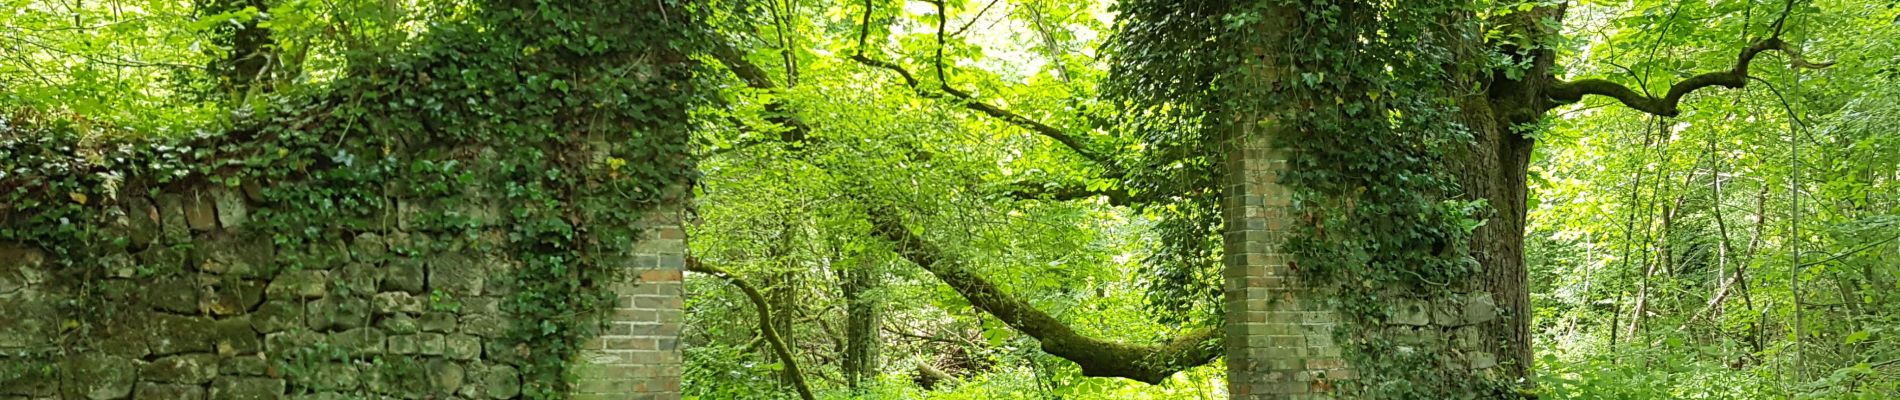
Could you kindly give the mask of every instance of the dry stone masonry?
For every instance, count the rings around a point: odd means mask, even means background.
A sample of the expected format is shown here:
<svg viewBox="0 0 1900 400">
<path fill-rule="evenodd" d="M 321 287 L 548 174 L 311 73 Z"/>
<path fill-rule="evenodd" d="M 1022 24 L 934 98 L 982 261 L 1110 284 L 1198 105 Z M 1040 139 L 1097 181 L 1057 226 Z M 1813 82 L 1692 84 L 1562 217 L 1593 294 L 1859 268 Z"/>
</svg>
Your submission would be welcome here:
<svg viewBox="0 0 1900 400">
<path fill-rule="evenodd" d="M 278 245 L 271 235 L 251 228 L 257 218 L 273 215 L 260 201 L 258 186 L 194 184 L 162 189 L 154 196 L 127 190 L 112 209 L 115 222 L 97 229 L 106 243 L 84 257 L 100 268 L 61 266 L 59 255 L 22 243 L 0 243 L 0 399 L 439 399 L 514 399 L 523 395 L 522 360 L 535 352 L 505 339 L 509 329 L 524 323 L 505 306 L 516 291 L 508 284 L 518 262 L 497 248 L 502 220 L 493 201 L 431 205 L 459 210 L 481 228 L 453 232 L 476 237 L 471 242 L 410 219 L 424 210 L 399 198 L 388 220 L 342 239 L 292 247 Z M 680 358 L 677 341 L 682 307 L 680 282 L 686 249 L 677 206 L 664 206 L 650 212 L 643 240 L 625 256 L 623 281 L 609 284 L 620 302 L 606 317 L 604 333 L 570 364 L 579 377 L 572 396 L 578 399 L 678 399 Z M 74 275 L 75 270 L 102 271 L 102 276 Z"/>
</svg>

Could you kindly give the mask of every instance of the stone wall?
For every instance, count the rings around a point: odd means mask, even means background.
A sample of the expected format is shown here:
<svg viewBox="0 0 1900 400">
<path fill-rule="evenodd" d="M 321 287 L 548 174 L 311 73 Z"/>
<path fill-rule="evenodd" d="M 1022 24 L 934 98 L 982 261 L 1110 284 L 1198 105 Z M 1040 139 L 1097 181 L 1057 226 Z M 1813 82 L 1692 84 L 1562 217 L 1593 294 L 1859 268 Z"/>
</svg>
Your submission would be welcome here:
<svg viewBox="0 0 1900 400">
<path fill-rule="evenodd" d="M 1352 371 L 1348 370 L 1332 331 L 1341 319 L 1325 302 L 1325 292 L 1301 281 L 1289 263 L 1289 256 L 1278 248 L 1286 236 L 1291 192 L 1277 182 L 1279 171 L 1285 168 L 1285 159 L 1270 146 L 1270 137 L 1245 131 L 1227 140 L 1224 180 L 1227 195 L 1222 206 L 1226 230 L 1224 240 L 1224 293 L 1226 304 L 1226 357 L 1230 397 L 1234 399 L 1276 399 L 1297 400 L 1329 398 L 1339 380 L 1352 379 Z"/>
<path fill-rule="evenodd" d="M 261 185 L 175 184 L 156 191 L 124 190 L 117 199 L 86 199 L 105 208 L 110 222 L 95 228 L 84 254 L 64 254 L 22 243 L 0 242 L 0 399 L 334 399 L 357 398 L 444 399 L 509 399 L 524 396 L 523 360 L 538 351 L 511 342 L 505 335 L 525 323 L 508 310 L 517 260 L 501 246 L 507 221 L 500 203 L 480 193 L 460 197 L 460 202 L 392 198 L 381 218 L 312 228 L 353 230 L 335 239 L 280 246 L 281 229 L 256 229 L 262 220 L 280 215 L 272 207 L 311 207 L 307 204 L 266 204 Z M 680 281 L 685 249 L 677 205 L 651 210 L 643 238 L 617 266 L 628 269 L 622 282 L 605 283 L 621 301 L 605 318 L 604 334 L 569 365 L 580 377 L 572 394 L 581 399 L 678 399 L 680 358 L 676 348 L 681 314 Z M 454 230 L 422 221 L 445 212 L 463 216 Z"/>
</svg>

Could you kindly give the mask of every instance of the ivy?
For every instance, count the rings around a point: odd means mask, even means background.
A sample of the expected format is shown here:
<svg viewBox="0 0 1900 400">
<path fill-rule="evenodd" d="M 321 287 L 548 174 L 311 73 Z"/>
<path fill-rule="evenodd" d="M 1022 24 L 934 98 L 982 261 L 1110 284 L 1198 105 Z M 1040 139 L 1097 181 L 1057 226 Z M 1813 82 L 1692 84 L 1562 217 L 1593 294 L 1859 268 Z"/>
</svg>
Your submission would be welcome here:
<svg viewBox="0 0 1900 400">
<path fill-rule="evenodd" d="M 1141 126 L 1153 160 L 1146 167 L 1196 165 L 1205 176 L 1220 176 L 1222 162 L 1191 158 L 1222 154 L 1220 131 L 1274 131 L 1273 144 L 1288 159 L 1278 181 L 1292 190 L 1291 231 L 1284 244 L 1302 278 L 1333 293 L 1327 300 L 1345 317 L 1336 333 L 1346 359 L 1358 378 L 1339 389 L 1355 398 L 1451 398 L 1470 393 L 1492 393 L 1503 386 L 1485 379 L 1444 379 L 1437 375 L 1457 370 L 1437 356 L 1443 349 L 1404 350 L 1407 339 L 1384 328 L 1398 298 L 1438 298 L 1474 290 L 1466 284 L 1481 276 L 1477 261 L 1468 255 L 1468 240 L 1489 210 L 1482 200 L 1463 200 L 1448 155 L 1460 152 L 1473 140 L 1448 98 L 1455 98 L 1456 77 L 1469 75 L 1470 49 L 1458 48 L 1460 41 L 1434 35 L 1475 30 L 1441 26 L 1473 11 L 1468 5 L 1436 2 L 1324 1 L 1271 0 L 1247 3 L 1195 2 L 1179 7 L 1161 2 L 1125 2 L 1120 9 L 1129 15 L 1109 92 L 1156 113 L 1200 123 L 1187 130 Z M 1206 240 L 1209 229 L 1163 237 L 1188 249 Z M 1219 193 L 1222 188 L 1209 179 L 1192 184 L 1201 193 Z M 1218 214 L 1202 218 L 1199 226 L 1218 227 Z M 1262 69 L 1276 71 L 1278 80 L 1261 79 Z M 1267 129 L 1244 129 L 1251 123 Z"/>
<path fill-rule="evenodd" d="M 411 224 L 403 230 L 440 233 L 434 241 L 391 240 L 396 252 L 408 255 L 461 250 L 498 251 L 517 263 L 506 285 L 514 290 L 501 306 L 517 323 L 507 337 L 522 358 L 525 398 L 564 398 L 570 375 L 566 365 L 599 328 L 597 317 L 614 303 L 606 283 L 623 279 L 617 268 L 643 233 L 637 227 L 647 211 L 671 197 L 692 178 L 693 162 L 687 156 L 686 110 L 698 103 L 692 77 L 695 67 L 681 55 L 692 52 L 705 29 L 676 2 L 484 2 L 468 18 L 436 25 L 411 49 L 384 49 L 386 64 L 360 69 L 310 94 L 281 94 L 242 114 L 230 128 L 188 137 L 153 137 L 86 125 L 82 119 L 43 115 L 22 109 L 0 123 L 1 240 L 30 243 L 47 250 L 67 274 L 100 277 L 93 245 L 127 246 L 98 236 L 125 198 L 156 194 L 171 188 L 217 185 L 254 194 L 263 204 L 246 228 L 268 236 L 286 257 L 284 269 L 333 260 L 324 244 L 351 241 L 360 233 L 391 231 L 393 224 Z M 451 304 L 455 300 L 433 296 L 431 304 Z M 499 238 L 483 234 L 491 227 L 503 229 Z M 130 139 L 95 140 L 110 134 Z M 411 202 L 435 207 L 404 207 Z"/>
</svg>

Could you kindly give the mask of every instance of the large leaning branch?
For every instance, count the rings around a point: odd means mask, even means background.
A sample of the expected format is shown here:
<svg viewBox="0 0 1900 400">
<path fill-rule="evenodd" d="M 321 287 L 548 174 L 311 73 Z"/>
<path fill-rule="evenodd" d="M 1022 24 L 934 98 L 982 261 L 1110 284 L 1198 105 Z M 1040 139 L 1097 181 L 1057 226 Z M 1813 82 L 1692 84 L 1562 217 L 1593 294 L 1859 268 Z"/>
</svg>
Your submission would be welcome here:
<svg viewBox="0 0 1900 400">
<path fill-rule="evenodd" d="M 687 266 L 689 271 L 705 273 L 718 277 L 741 290 L 755 307 L 760 319 L 759 328 L 763 336 L 782 363 L 801 399 L 814 400 L 815 397 L 804 377 L 794 356 L 780 334 L 772 325 L 772 312 L 764 296 L 755 288 L 747 282 L 732 274 L 719 268 L 701 263 L 696 259 L 689 259 Z"/>
<path fill-rule="evenodd" d="M 1761 53 L 1772 50 L 1787 54 L 1793 67 L 1800 68 L 1820 69 L 1833 65 L 1828 62 L 1814 63 L 1804 60 L 1792 46 L 1776 36 L 1758 41 L 1743 49 L 1734 65 L 1729 70 L 1699 74 L 1672 85 L 1664 95 L 1659 97 L 1640 94 L 1626 86 L 1604 79 L 1589 79 L 1571 82 L 1558 82 L 1551 85 L 1547 93 L 1552 100 L 1561 103 L 1571 103 L 1579 101 L 1586 95 L 1599 95 L 1613 98 L 1634 109 L 1659 116 L 1672 117 L 1680 114 L 1679 104 L 1682 98 L 1696 90 L 1717 86 L 1733 89 L 1743 88 L 1747 84 L 1750 64 Z"/>
<path fill-rule="evenodd" d="M 724 41 L 715 41 L 712 55 L 750 87 L 757 90 L 774 91 L 780 89 L 763 69 L 747 60 L 734 46 Z M 780 134 L 780 139 L 787 143 L 797 144 L 806 140 L 811 128 L 800 119 L 792 117 L 782 102 L 773 100 L 763 106 L 768 113 L 767 120 L 788 128 Z"/>
<path fill-rule="evenodd" d="M 1209 363 L 1220 354 L 1220 337 L 1217 329 L 1199 329 L 1158 345 L 1136 345 L 1109 341 L 1083 336 L 1056 318 L 1003 291 L 992 283 L 968 270 L 936 246 L 908 230 L 890 210 L 873 210 L 868 213 L 875 234 L 891 242 L 902 257 L 923 268 L 953 288 L 974 306 L 994 316 L 1012 328 L 1039 341 L 1043 352 L 1075 362 L 1087 377 L 1121 377 L 1156 385 L 1179 371 Z"/>
</svg>

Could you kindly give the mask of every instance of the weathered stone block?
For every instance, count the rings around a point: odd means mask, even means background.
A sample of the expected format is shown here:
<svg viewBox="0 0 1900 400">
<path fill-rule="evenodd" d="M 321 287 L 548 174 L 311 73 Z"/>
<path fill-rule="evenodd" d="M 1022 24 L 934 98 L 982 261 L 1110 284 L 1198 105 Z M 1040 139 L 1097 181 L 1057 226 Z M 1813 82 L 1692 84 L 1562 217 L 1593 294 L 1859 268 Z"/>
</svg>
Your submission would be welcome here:
<svg viewBox="0 0 1900 400">
<path fill-rule="evenodd" d="M 146 321 L 136 320 L 136 316 L 145 313 L 129 313 L 115 316 L 108 322 L 102 325 L 95 325 L 92 331 L 93 335 L 87 340 L 87 346 L 94 350 L 114 355 L 141 359 L 150 353 L 149 345 L 145 337 L 151 333 L 145 328 Z"/>
<path fill-rule="evenodd" d="M 480 338 L 475 336 L 463 334 L 449 334 L 444 339 L 444 344 L 443 355 L 455 360 L 473 360 L 479 357 L 482 351 Z"/>
<path fill-rule="evenodd" d="M 363 233 L 356 236 L 351 244 L 352 259 L 361 262 L 373 263 L 382 261 L 388 254 L 388 247 L 382 236 L 375 233 Z"/>
<path fill-rule="evenodd" d="M 345 265 L 334 275 L 336 287 L 341 294 L 348 295 L 365 296 L 375 293 L 377 284 L 382 278 L 385 271 L 373 264 L 358 262 L 354 262 Z"/>
<path fill-rule="evenodd" d="M 483 339 L 483 358 L 490 362 L 518 366 L 522 364 L 531 351 L 524 344 L 514 343 L 507 339 Z"/>
<path fill-rule="evenodd" d="M 1498 316 L 1498 308 L 1490 293 L 1484 293 L 1468 297 L 1464 311 L 1465 324 L 1478 324 L 1488 322 L 1494 319 Z"/>
<path fill-rule="evenodd" d="M 158 275 L 176 274 L 187 271 L 190 266 L 191 254 L 187 249 L 168 244 L 150 246 L 136 256 L 142 268 Z"/>
<path fill-rule="evenodd" d="M 329 290 L 330 279 L 327 271 L 317 270 L 298 270 L 279 273 L 269 284 L 266 293 L 271 299 L 303 299 L 323 297 Z"/>
<path fill-rule="evenodd" d="M 376 294 L 373 300 L 374 307 L 378 315 L 405 313 L 414 314 L 424 312 L 423 299 L 406 292 L 384 292 Z"/>
<path fill-rule="evenodd" d="M 117 251 L 101 256 L 96 260 L 109 277 L 118 278 L 130 278 L 138 275 L 138 271 L 136 263 L 130 254 Z"/>
<path fill-rule="evenodd" d="M 482 294 L 485 279 L 488 273 L 485 265 L 476 258 L 462 253 L 450 253 L 437 257 L 430 263 L 429 278 L 430 286 L 434 289 L 439 290 L 459 298 L 477 296 Z"/>
<path fill-rule="evenodd" d="M 360 381 L 357 367 L 351 364 L 343 363 L 320 363 L 309 366 L 302 374 L 290 376 L 289 382 L 293 388 L 315 391 L 350 391 L 359 387 Z"/>
<path fill-rule="evenodd" d="M 184 197 L 184 212 L 186 221 L 191 230 L 198 231 L 210 231 L 217 228 L 214 201 L 208 193 L 202 190 L 198 190 Z"/>
<path fill-rule="evenodd" d="M 325 335 L 308 330 L 296 329 L 266 335 L 265 342 L 267 351 L 279 354 L 286 353 L 297 349 L 309 347 L 325 341 Z"/>
<path fill-rule="evenodd" d="M 212 383 L 209 393 L 209 400 L 275 400 L 284 397 L 286 385 L 284 381 L 280 379 L 248 377 L 219 377 Z"/>
<path fill-rule="evenodd" d="M 489 314 L 468 314 L 461 317 L 460 325 L 464 333 L 491 339 L 505 337 L 510 325 L 505 319 Z"/>
<path fill-rule="evenodd" d="M 210 319 L 197 317 L 189 317 L 166 314 L 153 314 L 148 317 L 150 334 L 146 337 L 149 349 L 153 355 L 160 356 L 183 353 L 213 352 L 215 340 L 217 336 L 215 327 Z"/>
<path fill-rule="evenodd" d="M 419 343 L 420 354 L 435 356 L 444 355 L 445 339 L 444 334 L 436 333 L 425 332 L 425 333 L 416 334 L 418 345 Z"/>
<path fill-rule="evenodd" d="M 305 322 L 303 317 L 305 309 L 303 305 L 296 301 L 290 300 L 271 300 L 263 303 L 250 316 L 251 326 L 257 333 L 267 333 L 278 332 L 304 326 Z"/>
<path fill-rule="evenodd" d="M 122 399 L 128 398 L 132 393 L 142 362 L 134 359 L 97 353 L 83 353 L 67 358 L 62 366 L 65 378 L 62 386 L 69 397 L 97 400 Z"/>
<path fill-rule="evenodd" d="M 398 313 L 396 314 L 391 314 L 380 317 L 376 326 L 390 334 L 412 334 L 420 331 L 417 321 L 412 317 L 407 314 Z"/>
<path fill-rule="evenodd" d="M 147 365 L 141 370 L 140 378 L 146 381 L 197 385 L 201 385 L 208 382 L 218 374 L 220 362 L 220 357 L 214 354 L 197 353 L 193 354 L 183 354 L 160 358 Z"/>
<path fill-rule="evenodd" d="M 311 270 L 332 270 L 347 264 L 350 260 L 350 249 L 343 241 L 333 241 L 309 243 L 295 248 L 279 249 L 279 260 L 285 263 L 288 267 Z"/>
<path fill-rule="evenodd" d="M 378 399 L 374 397 L 347 395 L 336 392 L 319 392 L 315 393 L 298 394 L 289 398 L 293 400 L 348 400 L 371 399 Z"/>
<path fill-rule="evenodd" d="M 191 240 L 191 232 L 186 220 L 185 201 L 184 196 L 173 193 L 164 193 L 157 196 L 157 204 L 160 220 L 162 242 L 168 244 L 185 243 Z"/>
<path fill-rule="evenodd" d="M 1465 355 L 1469 363 L 1471 368 L 1475 370 L 1491 368 L 1497 365 L 1496 357 L 1492 354 L 1487 352 L 1472 352 Z"/>
<path fill-rule="evenodd" d="M 214 236 L 203 241 L 198 248 L 201 252 L 199 266 L 200 270 L 217 274 L 236 275 L 242 277 L 253 278 L 261 276 L 273 267 L 275 256 L 274 246 L 267 235 L 231 235 L 225 234 Z"/>
<path fill-rule="evenodd" d="M 218 354 L 229 356 L 229 355 L 254 353 L 262 350 L 262 341 L 260 336 L 254 331 L 249 316 L 225 319 L 213 321 L 214 345 Z"/>
<path fill-rule="evenodd" d="M 1430 318 L 1425 302 L 1414 300 L 1399 301 L 1393 309 L 1389 310 L 1390 314 L 1387 321 L 1388 324 L 1418 326 L 1424 326 L 1430 324 Z"/>
<path fill-rule="evenodd" d="M 228 188 L 219 187 L 211 190 L 211 196 L 215 201 L 218 222 L 226 229 L 235 229 L 248 221 L 249 208 L 241 194 Z"/>
<path fill-rule="evenodd" d="M 274 377 L 279 375 L 271 361 L 265 358 L 263 353 L 248 355 L 225 358 L 220 365 L 220 374 L 231 376 L 251 376 Z M 317 339 L 311 337 L 309 343 L 314 343 Z"/>
<path fill-rule="evenodd" d="M 1433 303 L 1432 314 L 1433 323 L 1440 326 L 1449 327 L 1459 326 L 1463 324 L 1463 309 L 1462 305 L 1464 300 L 1462 296 L 1450 296 L 1452 297 L 1438 299 Z"/>
<path fill-rule="evenodd" d="M 258 281 L 239 279 L 234 276 L 224 276 L 200 275 L 198 285 L 203 291 L 200 296 L 200 310 L 215 315 L 223 316 L 243 314 L 262 303 L 264 296 L 264 284 Z"/>
<path fill-rule="evenodd" d="M 408 355 L 413 355 L 421 353 L 421 339 L 416 335 L 395 335 L 387 338 L 387 349 L 391 354 Z"/>
<path fill-rule="evenodd" d="M 455 362 L 437 359 L 427 362 L 426 373 L 430 382 L 430 387 L 435 394 L 451 394 L 458 390 L 465 382 L 466 377 L 464 368 Z"/>
<path fill-rule="evenodd" d="M 307 302 L 305 318 L 311 329 L 320 331 L 335 330 L 343 330 L 367 326 L 370 315 L 370 307 L 367 301 L 360 298 L 332 296 Z"/>
<path fill-rule="evenodd" d="M 380 289 L 384 291 L 397 291 L 418 294 L 423 293 L 425 289 L 425 283 L 428 278 L 426 268 L 421 260 L 415 258 L 398 256 L 390 259 Z"/>
<path fill-rule="evenodd" d="M 482 392 L 488 399 L 512 399 L 520 394 L 521 382 L 518 371 L 513 367 L 505 365 L 490 366 L 482 377 Z"/>
<path fill-rule="evenodd" d="M 422 331 L 444 333 L 454 331 L 457 325 L 457 317 L 455 313 L 439 312 L 428 312 L 421 315 L 420 322 L 420 327 Z"/>
<path fill-rule="evenodd" d="M 384 354 L 386 335 L 381 331 L 371 328 L 358 328 L 340 332 L 329 334 L 329 344 L 335 348 L 343 350 L 348 354 L 355 357 L 363 357 Z"/>
<path fill-rule="evenodd" d="M 143 248 L 151 246 L 161 233 L 159 213 L 157 208 L 148 200 L 141 196 L 124 196 L 121 204 L 126 217 L 125 233 L 131 245 L 136 248 Z"/>
<path fill-rule="evenodd" d="M 139 400 L 150 399 L 202 400 L 205 398 L 205 391 L 203 387 L 196 385 L 157 383 L 146 382 L 138 384 L 135 393 L 134 398 Z"/>
<path fill-rule="evenodd" d="M 160 277 L 149 281 L 144 287 L 144 299 L 156 309 L 161 311 L 184 314 L 197 314 L 199 310 L 199 295 L 200 291 L 193 279 L 182 277 Z"/>
<path fill-rule="evenodd" d="M 459 312 L 473 314 L 500 314 L 500 299 L 493 297 L 463 297 L 456 300 L 462 304 Z"/>
</svg>

